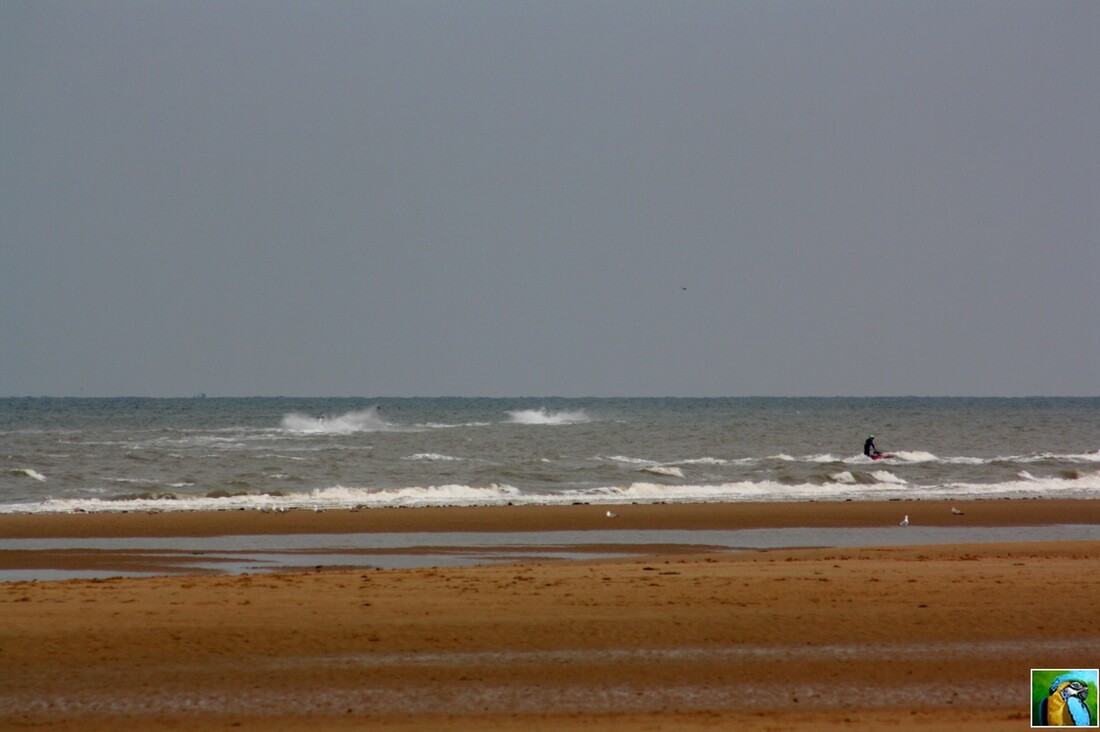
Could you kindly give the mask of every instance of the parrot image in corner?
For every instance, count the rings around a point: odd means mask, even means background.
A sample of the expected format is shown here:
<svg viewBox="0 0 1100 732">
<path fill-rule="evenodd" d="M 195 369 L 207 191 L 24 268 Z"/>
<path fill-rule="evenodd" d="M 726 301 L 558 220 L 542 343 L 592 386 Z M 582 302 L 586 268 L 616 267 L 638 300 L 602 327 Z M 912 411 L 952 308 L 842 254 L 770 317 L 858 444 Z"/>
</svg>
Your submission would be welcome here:
<svg viewBox="0 0 1100 732">
<path fill-rule="evenodd" d="M 1049 696 L 1041 702 L 1041 716 L 1043 723 L 1049 726 L 1090 726 L 1092 722 L 1090 712 L 1085 703 L 1088 695 L 1088 684 L 1071 674 L 1064 674 L 1054 679 L 1049 688 Z"/>
</svg>

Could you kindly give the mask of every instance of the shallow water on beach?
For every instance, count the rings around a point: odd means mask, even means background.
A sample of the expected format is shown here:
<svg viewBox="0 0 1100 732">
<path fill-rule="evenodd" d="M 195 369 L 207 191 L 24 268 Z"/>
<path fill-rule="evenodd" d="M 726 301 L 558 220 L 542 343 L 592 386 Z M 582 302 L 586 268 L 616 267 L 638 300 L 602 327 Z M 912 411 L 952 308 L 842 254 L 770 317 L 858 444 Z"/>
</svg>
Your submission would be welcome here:
<svg viewBox="0 0 1100 732">
<path fill-rule="evenodd" d="M 221 398 L 167 399 L 0 399 L 0 513 L 100 511 L 324 508 L 328 507 L 661 502 L 856 500 L 912 498 L 1100 497 L 1100 398 L 891 398 L 561 399 L 363 398 L 359 399 Z M 873 462 L 860 453 L 867 434 L 875 434 L 877 447 L 896 457 Z"/>
<path fill-rule="evenodd" d="M 240 574 L 328 568 L 402 569 L 475 565 L 502 562 L 609 558 L 652 553 L 653 546 L 698 547 L 700 551 L 747 551 L 771 549 L 827 547 L 844 548 L 933 545 L 939 544 L 1058 541 L 1100 541 L 1100 526 L 1083 524 L 1027 527 L 934 527 L 802 528 L 723 530 L 559 531 L 525 532 L 431 532 L 164 537 L 0 539 L 0 551 L 47 551 L 70 550 L 127 552 L 130 561 L 141 553 L 162 563 L 143 573 L 99 569 L 0 570 L 0 582 L 149 575 L 188 572 Z"/>
</svg>

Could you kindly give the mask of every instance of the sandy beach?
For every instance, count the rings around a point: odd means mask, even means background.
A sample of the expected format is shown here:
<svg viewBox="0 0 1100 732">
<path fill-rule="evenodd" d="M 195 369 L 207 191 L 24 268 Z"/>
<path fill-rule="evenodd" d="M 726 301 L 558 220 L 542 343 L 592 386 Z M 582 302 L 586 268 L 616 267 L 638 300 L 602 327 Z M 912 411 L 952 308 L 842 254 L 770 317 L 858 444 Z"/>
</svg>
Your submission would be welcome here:
<svg viewBox="0 0 1100 732">
<path fill-rule="evenodd" d="M 0 727 L 7 729 L 320 729 L 464 730 L 923 729 L 1023 730 L 1029 726 L 1029 669 L 1100 666 L 1100 639 L 1088 614 L 1099 598 L 1100 543 L 1089 541 L 795 549 L 727 553 L 654 545 L 641 556 L 405 570 L 351 570 L 234 575 L 197 575 L 0 583 Z M 1 516 L 0 537 L 28 538 L 461 531 L 537 531 L 607 529 L 606 506 L 391 509 L 274 515 L 251 512 Z M 628 530 L 894 526 L 903 513 L 919 525 L 1022 526 L 1100 523 L 1100 501 L 966 501 L 959 517 L 943 502 L 654 505 L 616 506 L 615 528 Z M 0 566 L 65 567 L 86 560 L 63 552 L 0 552 Z"/>
</svg>

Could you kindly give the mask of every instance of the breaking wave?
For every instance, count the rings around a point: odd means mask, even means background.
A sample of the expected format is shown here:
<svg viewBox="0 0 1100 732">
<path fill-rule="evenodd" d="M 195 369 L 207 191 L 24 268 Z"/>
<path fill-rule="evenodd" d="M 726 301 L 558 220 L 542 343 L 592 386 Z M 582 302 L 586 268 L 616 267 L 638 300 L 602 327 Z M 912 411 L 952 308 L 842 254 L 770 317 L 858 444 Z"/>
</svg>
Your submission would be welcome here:
<svg viewBox="0 0 1100 732">
<path fill-rule="evenodd" d="M 511 423 L 529 425 L 564 425 L 591 422 L 584 410 L 551 412 L 544 407 L 539 409 L 508 411 L 509 418 L 507 421 Z"/>
<path fill-rule="evenodd" d="M 336 486 L 304 492 L 208 492 L 201 495 L 151 492 L 116 498 L 50 499 L 34 504 L 0 507 L 0 513 L 31 513 L 218 510 L 229 509 L 269 511 L 438 506 L 611 504 L 616 503 L 668 503 L 763 501 L 950 499 L 1057 497 L 1071 498 L 1094 497 L 1100 488 L 1100 471 L 1075 478 L 1038 478 L 1024 472 L 1015 480 L 997 483 L 953 483 L 930 486 L 911 486 L 888 471 L 875 471 L 864 479 L 846 471 L 832 475 L 828 481 L 791 484 L 770 480 L 729 482 L 712 484 L 671 485 L 640 481 L 624 485 L 569 489 L 551 493 L 532 493 L 507 484 L 468 485 L 460 484 L 379 488 Z"/>
<path fill-rule="evenodd" d="M 684 471 L 680 468 L 667 466 L 655 465 L 641 468 L 641 471 L 653 474 L 679 478 L 685 478 Z"/>
<path fill-rule="evenodd" d="M 380 417 L 376 405 L 365 410 L 348 412 L 339 416 L 329 417 L 325 415 L 311 416 L 299 413 L 291 413 L 284 416 L 281 424 L 282 430 L 302 434 L 327 434 L 344 435 L 362 432 L 389 431 L 396 427 Z"/>
<path fill-rule="evenodd" d="M 650 460 L 619 455 L 605 456 L 601 456 L 596 459 L 604 459 L 609 461 L 631 465 L 640 465 L 645 466 L 656 465 L 657 463 Z"/>
</svg>

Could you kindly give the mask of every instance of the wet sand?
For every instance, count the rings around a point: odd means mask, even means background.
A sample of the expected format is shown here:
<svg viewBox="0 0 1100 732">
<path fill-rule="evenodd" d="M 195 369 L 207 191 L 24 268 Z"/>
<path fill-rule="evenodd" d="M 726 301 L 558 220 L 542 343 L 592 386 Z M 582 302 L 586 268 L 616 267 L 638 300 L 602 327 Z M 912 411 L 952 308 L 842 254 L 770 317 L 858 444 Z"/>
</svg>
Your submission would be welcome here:
<svg viewBox="0 0 1100 732">
<path fill-rule="evenodd" d="M 202 729 L 570 730 L 819 729 L 1026 729 L 1029 724 L 1029 669 L 1100 666 L 1100 635 L 1091 616 L 1099 598 L 1100 542 L 1029 543 L 703 553 L 656 545 L 642 558 L 527 562 L 443 569 L 330 571 L 234 576 L 190 576 L 0 583 L 0 728 L 95 730 Z M 1100 501 L 976 501 L 955 504 L 965 515 L 952 515 L 946 502 L 918 502 L 613 506 L 619 518 L 607 519 L 604 506 L 396 509 L 272 515 L 253 512 L 0 517 L 2 537 L 153 536 L 387 531 L 535 531 L 593 529 L 716 529 L 812 526 L 894 526 L 903 513 L 923 525 L 1025 526 L 1100 522 Z M 64 557 L 42 559 L 61 567 Z"/>
</svg>

